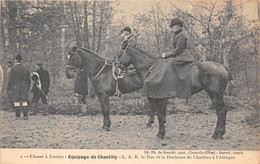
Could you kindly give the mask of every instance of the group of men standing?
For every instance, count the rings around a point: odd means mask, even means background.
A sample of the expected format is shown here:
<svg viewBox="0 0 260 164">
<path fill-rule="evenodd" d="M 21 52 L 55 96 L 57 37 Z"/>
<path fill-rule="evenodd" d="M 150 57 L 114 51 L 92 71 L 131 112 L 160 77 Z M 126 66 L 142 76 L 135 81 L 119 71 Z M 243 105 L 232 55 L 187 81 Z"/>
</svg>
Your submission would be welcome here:
<svg viewBox="0 0 260 164">
<path fill-rule="evenodd" d="M 15 111 L 16 120 L 17 119 L 21 119 L 20 115 L 22 111 L 23 115 L 23 119 L 27 120 L 28 118 L 29 104 L 29 94 L 31 83 L 31 79 L 33 82 L 33 86 L 31 90 L 32 94 L 33 92 L 33 97 L 31 102 L 32 104 L 33 109 L 33 113 L 31 114 L 35 114 L 39 112 L 37 106 L 37 104 L 40 98 L 42 99 L 42 103 L 46 105 L 44 108 L 44 114 L 46 114 L 47 110 L 47 95 L 49 91 L 50 82 L 49 75 L 48 71 L 44 70 L 43 68 L 43 64 L 39 62 L 40 63 L 36 63 L 37 67 L 38 67 L 36 71 L 32 73 L 32 76 L 30 73 L 28 68 L 22 64 L 22 56 L 20 55 L 16 55 L 14 62 L 10 61 L 8 62 L 7 79 L 7 88 L 6 90 L 8 97 L 9 102 L 11 106 Z"/>
</svg>

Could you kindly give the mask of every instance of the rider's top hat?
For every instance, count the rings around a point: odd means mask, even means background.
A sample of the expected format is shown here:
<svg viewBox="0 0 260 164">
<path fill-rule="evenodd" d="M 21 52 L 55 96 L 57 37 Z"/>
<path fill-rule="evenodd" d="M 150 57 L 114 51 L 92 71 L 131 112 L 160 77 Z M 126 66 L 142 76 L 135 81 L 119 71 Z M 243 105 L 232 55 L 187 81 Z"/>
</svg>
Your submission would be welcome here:
<svg viewBox="0 0 260 164">
<path fill-rule="evenodd" d="M 130 34 L 131 32 L 131 28 L 129 27 L 125 27 L 122 31 L 121 29 L 121 33 L 125 31 L 129 32 Z"/>
<path fill-rule="evenodd" d="M 22 57 L 19 53 L 17 56 L 16 54 L 15 60 L 19 61 L 20 63 L 22 59 Z"/>
<path fill-rule="evenodd" d="M 169 27 L 171 27 L 175 25 L 183 24 L 184 23 L 180 20 L 181 19 L 175 18 L 171 20 L 171 23 Z"/>
</svg>

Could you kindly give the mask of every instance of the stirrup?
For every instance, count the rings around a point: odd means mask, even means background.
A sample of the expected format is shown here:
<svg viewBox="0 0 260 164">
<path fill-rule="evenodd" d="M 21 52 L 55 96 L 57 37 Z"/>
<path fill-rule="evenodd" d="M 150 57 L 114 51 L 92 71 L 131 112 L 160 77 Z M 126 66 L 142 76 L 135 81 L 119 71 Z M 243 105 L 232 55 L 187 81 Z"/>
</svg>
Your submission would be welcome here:
<svg viewBox="0 0 260 164">
<path fill-rule="evenodd" d="M 114 95 L 115 96 L 121 97 L 121 92 L 119 90 L 115 92 Z"/>
</svg>

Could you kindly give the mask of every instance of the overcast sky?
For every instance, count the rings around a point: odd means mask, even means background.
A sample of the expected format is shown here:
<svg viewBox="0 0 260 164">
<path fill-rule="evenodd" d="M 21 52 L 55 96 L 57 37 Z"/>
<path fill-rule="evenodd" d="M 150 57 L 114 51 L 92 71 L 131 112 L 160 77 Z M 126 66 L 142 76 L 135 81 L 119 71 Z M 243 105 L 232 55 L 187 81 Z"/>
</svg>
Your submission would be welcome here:
<svg viewBox="0 0 260 164">
<path fill-rule="evenodd" d="M 131 25 L 133 21 L 133 14 L 144 13 L 145 13 L 153 8 L 152 7 L 156 8 L 155 2 L 160 4 L 162 11 L 165 13 L 169 12 L 173 7 L 171 5 L 168 0 L 120 0 L 120 3 L 117 9 L 118 9 L 124 12 L 115 15 L 114 17 L 114 21 L 121 22 L 122 22 L 126 25 Z M 241 0 L 243 2 L 247 1 L 249 1 L 243 4 L 244 10 L 244 16 L 245 16 L 249 19 L 256 19 L 258 18 L 257 13 L 257 0 Z M 184 10 L 188 10 L 191 8 L 191 4 L 190 6 L 188 0 L 171 0 L 171 2 L 181 9 Z M 217 4 L 221 3 L 218 0 Z M 192 0 L 193 3 L 196 0 Z M 236 1 L 240 1 L 240 0 L 236 0 Z"/>
</svg>

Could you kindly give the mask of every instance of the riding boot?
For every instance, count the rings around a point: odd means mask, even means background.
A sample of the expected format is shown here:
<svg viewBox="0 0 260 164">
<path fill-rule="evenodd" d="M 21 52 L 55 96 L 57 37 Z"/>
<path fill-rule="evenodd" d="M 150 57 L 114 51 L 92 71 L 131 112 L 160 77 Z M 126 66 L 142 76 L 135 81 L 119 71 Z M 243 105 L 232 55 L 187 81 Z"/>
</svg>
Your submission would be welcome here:
<svg viewBox="0 0 260 164">
<path fill-rule="evenodd" d="M 48 104 L 44 104 L 44 109 L 43 107 L 44 112 L 43 110 L 43 115 L 48 115 Z"/>
<path fill-rule="evenodd" d="M 114 96 L 122 97 L 121 96 L 121 92 L 119 91 L 118 84 L 118 80 L 116 80 L 116 90 L 114 94 Z"/>
<path fill-rule="evenodd" d="M 38 103 L 33 103 L 32 106 L 33 109 L 32 110 L 33 113 L 30 115 L 37 115 L 35 114 L 39 113 L 38 107 Z"/>
</svg>

